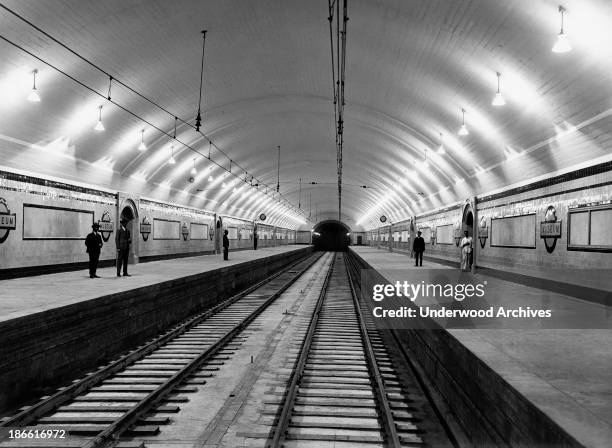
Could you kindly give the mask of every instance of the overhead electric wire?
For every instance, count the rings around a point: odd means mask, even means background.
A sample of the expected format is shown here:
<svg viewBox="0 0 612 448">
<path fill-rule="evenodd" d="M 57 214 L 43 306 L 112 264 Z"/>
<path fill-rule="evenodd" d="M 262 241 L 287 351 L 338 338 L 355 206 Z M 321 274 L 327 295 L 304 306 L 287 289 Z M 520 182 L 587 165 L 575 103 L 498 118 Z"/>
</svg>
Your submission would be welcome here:
<svg viewBox="0 0 612 448">
<path fill-rule="evenodd" d="M 347 0 L 344 0 L 343 5 L 343 22 L 341 36 L 342 44 L 341 48 L 342 54 L 340 72 L 340 102 L 341 112 L 338 125 L 339 129 L 339 136 L 340 140 L 338 154 L 338 171 L 339 207 L 339 220 L 341 220 L 342 200 L 342 187 L 343 165 L 343 144 L 344 122 L 344 113 L 345 99 L 344 95 L 346 60 L 346 27 L 348 19 L 347 14 Z"/>
<path fill-rule="evenodd" d="M 0 7 L 60 46 L 69 52 L 106 76 L 110 79 L 147 102 L 156 107 L 173 118 L 177 118 L 178 116 L 148 97 L 121 81 L 101 67 L 72 49 L 62 42 L 32 22 L 2 3 L 0 3 Z M 106 99 L 116 106 L 165 135 L 170 136 L 167 132 L 154 125 L 147 120 L 101 94 L 91 87 L 78 80 L 61 69 L 46 61 L 26 49 L 18 44 L 5 37 L 0 35 L 1 39 L 64 75 L 83 87 Z M 179 117 L 178 120 L 201 135 L 220 153 L 228 160 L 233 160 L 221 149 L 206 135 L 202 132 L 196 129 L 194 125 Z M 179 143 L 212 162 L 219 167 L 227 171 L 224 167 L 210 158 L 204 155 L 194 148 L 184 143 L 177 139 Z M 285 203 L 285 207 L 299 215 L 305 216 L 297 209 L 281 194 L 279 195 Z M 259 185 L 267 188 L 269 186 L 255 177 Z M 234 161 L 232 162 L 244 172 L 248 172 L 240 165 Z"/>
<path fill-rule="evenodd" d="M 338 187 L 338 219 L 341 220 L 342 177 L 341 170 L 341 162 L 343 138 L 341 125 L 343 118 L 343 100 L 341 96 L 341 62 L 342 56 L 340 52 L 340 0 L 337 0 L 336 37 L 337 56 L 336 60 L 338 65 L 337 70 L 338 77 L 337 82 L 338 111 L 337 128 L 337 165 Z"/>
<path fill-rule="evenodd" d="M 207 29 L 202 31 L 203 37 L 201 65 L 200 80 L 199 95 L 198 112 L 197 112 L 195 128 L 198 133 L 201 125 L 201 109 L 202 97 L 203 75 L 204 67 L 205 45 Z M 231 168 L 230 170 L 231 173 Z M 231 163 L 230 166 L 231 167 Z"/>
<path fill-rule="evenodd" d="M 329 14 L 330 45 L 331 49 L 332 69 L 332 84 L 334 92 L 333 98 L 334 106 L 334 124 L 336 128 L 335 138 L 337 162 L 338 210 L 338 219 L 341 220 L 342 212 L 342 187 L 343 165 L 343 144 L 344 122 L 344 110 L 345 102 L 344 95 L 346 60 L 346 27 L 348 19 L 347 10 L 347 0 L 343 0 L 342 11 L 342 28 L 340 23 L 341 19 L 340 0 L 328 0 Z M 334 43 L 333 23 L 334 15 L 336 20 L 336 38 Z"/>
<path fill-rule="evenodd" d="M 333 11 L 334 5 L 336 0 L 328 0 L 329 10 L 329 15 L 328 19 L 329 23 L 330 41 L 331 62 L 332 74 L 332 87 L 333 93 L 334 115 L 334 127 L 337 120 L 337 101 L 336 90 L 335 67 L 334 49 L 333 38 Z"/>
</svg>

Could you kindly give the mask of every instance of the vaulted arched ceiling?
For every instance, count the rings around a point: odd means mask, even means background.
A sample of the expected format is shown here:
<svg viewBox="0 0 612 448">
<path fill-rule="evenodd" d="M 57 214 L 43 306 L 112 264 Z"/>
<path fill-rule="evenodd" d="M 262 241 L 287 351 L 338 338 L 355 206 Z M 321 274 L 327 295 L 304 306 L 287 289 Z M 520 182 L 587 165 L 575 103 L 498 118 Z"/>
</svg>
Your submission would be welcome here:
<svg viewBox="0 0 612 448">
<path fill-rule="evenodd" d="M 5 9 L 0 10 L 0 156 L 5 167 L 72 180 L 219 211 L 251 219 L 262 210 L 280 224 L 310 226 L 271 195 L 277 180 L 277 145 L 281 147 L 280 190 L 285 200 L 311 220 L 338 219 L 335 139 L 327 1 L 147 0 L 5 0 L 1 3 L 171 113 L 164 112 L 114 81 L 111 102 L 106 101 L 108 77 Z M 558 1 L 424 0 L 348 0 L 347 51 L 342 220 L 353 229 L 373 226 L 381 213 L 396 221 L 470 196 L 609 158 L 612 129 L 612 58 L 608 57 L 612 25 L 612 3 L 606 0 L 564 0 L 566 33 L 574 49 L 561 55 L 550 51 L 561 26 Z M 212 159 L 224 168 L 207 161 L 209 141 L 192 128 L 197 112 L 202 30 L 207 28 L 202 131 L 228 158 L 212 147 Z M 35 68 L 41 103 L 25 102 Z M 507 104 L 501 108 L 490 105 L 497 86 L 497 71 Z M 105 132 L 92 131 L 102 104 Z M 464 108 L 469 136 L 457 136 Z M 174 134 L 174 114 L 179 118 L 176 143 L 155 128 Z M 148 150 L 137 150 L 143 128 Z M 176 165 L 167 164 L 173 142 Z M 250 175 L 262 183 L 259 188 L 251 187 Z M 221 177 L 233 159 L 232 175 Z M 189 183 L 194 162 L 198 172 Z M 437 154 L 441 140 L 446 153 Z"/>
</svg>

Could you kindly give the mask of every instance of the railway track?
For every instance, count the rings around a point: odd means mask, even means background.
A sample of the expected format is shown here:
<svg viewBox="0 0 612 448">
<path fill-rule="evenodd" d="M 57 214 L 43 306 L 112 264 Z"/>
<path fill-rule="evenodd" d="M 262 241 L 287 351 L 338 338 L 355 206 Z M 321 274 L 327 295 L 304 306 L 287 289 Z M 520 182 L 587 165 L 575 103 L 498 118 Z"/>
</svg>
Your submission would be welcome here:
<svg viewBox="0 0 612 448">
<path fill-rule="evenodd" d="M 284 447 L 389 447 L 422 446 L 453 447 L 440 423 L 434 422 L 436 418 L 415 379 L 406 377 L 406 372 L 399 372 L 391 359 L 371 318 L 363 312 L 355 294 L 343 254 L 338 254 L 332 263 L 294 367 L 272 436 L 266 446 L 273 448 Z"/>
<path fill-rule="evenodd" d="M 262 312 L 322 256 L 316 254 L 289 267 L 205 312 L 191 318 L 145 344 L 65 387 L 0 423 L 0 447 L 77 447 L 96 448 L 117 446 L 130 447 L 142 447 L 143 442 L 123 442 L 121 436 L 153 435 L 159 432 L 159 426 L 170 423 L 170 415 L 179 411 L 180 402 L 188 401 L 188 394 L 197 390 L 197 384 L 204 382 L 219 368 L 214 365 L 223 362 L 224 356 L 230 354 L 242 331 Z"/>
</svg>

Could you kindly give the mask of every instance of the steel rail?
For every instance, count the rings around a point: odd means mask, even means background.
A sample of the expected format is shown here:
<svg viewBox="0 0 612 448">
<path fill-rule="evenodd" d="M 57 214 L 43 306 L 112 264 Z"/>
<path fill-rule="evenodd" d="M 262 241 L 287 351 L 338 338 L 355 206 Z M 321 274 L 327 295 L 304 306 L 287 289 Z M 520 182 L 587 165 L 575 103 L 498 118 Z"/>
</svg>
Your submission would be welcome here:
<svg viewBox="0 0 612 448">
<path fill-rule="evenodd" d="M 469 442 L 461 436 L 455 431 L 445 415 L 449 411 L 445 411 L 440 408 L 441 403 L 433 395 L 431 386 L 422 371 L 414 357 L 409 354 L 406 348 L 402 343 L 399 338 L 396 331 L 392 329 L 389 333 L 395 344 L 409 368 L 411 376 L 415 379 L 416 386 L 426 399 L 437 418 L 444 431 L 444 433 L 454 447 L 458 448 L 462 446 L 468 446 Z M 349 255 L 349 263 L 353 272 L 357 272 L 359 268 L 354 257 Z M 359 284 L 356 289 L 360 289 Z"/>
<path fill-rule="evenodd" d="M 367 329 L 355 290 L 351 273 L 349 268 L 350 260 L 345 265 L 354 306 L 357 314 L 362 340 L 364 345 L 366 358 L 370 372 L 370 374 L 373 379 L 373 388 L 381 411 L 381 416 L 387 437 L 387 446 L 394 448 L 401 448 L 401 442 L 395 424 L 389 401 L 385 393 L 384 385 L 372 346 Z"/>
<path fill-rule="evenodd" d="M 66 387 L 0 423 L 0 428 L 21 427 L 29 425 L 100 383 L 112 375 L 121 371 L 153 352 L 161 346 L 185 333 L 191 328 L 233 304 L 245 296 L 268 283 L 306 260 L 300 259 L 287 267 L 225 300 L 212 308 L 185 321 L 162 335 L 122 356 L 118 359 Z M 319 256 L 297 275 L 296 280 L 300 276 L 322 256 Z"/>
<path fill-rule="evenodd" d="M 299 356 L 294 365 L 291 379 L 280 416 L 271 442 L 266 446 L 270 448 L 280 448 L 284 442 L 292 411 L 297 397 L 297 393 L 303 374 L 304 369 L 312 343 L 323 302 L 326 295 L 329 282 L 334 266 L 336 255 L 335 252 L 325 278 L 305 337 L 300 352 Z"/>
<path fill-rule="evenodd" d="M 107 428 L 83 446 L 83 448 L 109 448 L 115 446 L 119 441 L 120 435 L 138 422 L 143 416 L 156 406 L 171 393 L 180 384 L 196 371 L 228 343 L 257 317 L 288 288 L 294 283 L 323 256 L 319 254 L 301 270 L 289 280 L 282 285 L 267 299 L 250 314 L 236 325 L 204 352 L 185 366 L 138 403 L 129 411 L 120 417 Z M 299 263 L 305 261 L 301 259 Z M 290 270 L 286 269 L 283 273 Z"/>
</svg>

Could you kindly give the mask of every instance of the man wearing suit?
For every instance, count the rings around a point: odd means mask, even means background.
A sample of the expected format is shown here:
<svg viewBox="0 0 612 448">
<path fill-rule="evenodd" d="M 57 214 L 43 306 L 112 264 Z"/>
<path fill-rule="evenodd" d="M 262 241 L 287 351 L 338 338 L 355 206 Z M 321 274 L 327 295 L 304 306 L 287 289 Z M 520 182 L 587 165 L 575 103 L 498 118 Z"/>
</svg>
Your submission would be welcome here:
<svg viewBox="0 0 612 448">
<path fill-rule="evenodd" d="M 418 231 L 417 236 L 414 240 L 413 245 L 413 250 L 415 253 L 415 266 L 422 266 L 423 253 L 425 249 L 425 242 L 421 235 L 422 231 Z"/>
<path fill-rule="evenodd" d="M 123 276 L 131 276 L 127 272 L 128 259 L 129 253 L 129 249 L 131 242 L 131 238 L 130 231 L 126 228 L 127 220 L 123 218 L 120 222 L 120 227 L 117 232 L 115 237 L 115 241 L 117 250 L 117 277 L 121 277 L 121 268 L 123 264 Z"/>
<path fill-rule="evenodd" d="M 87 248 L 86 252 L 88 253 L 89 257 L 89 270 L 90 278 L 100 278 L 96 274 L 97 267 L 100 254 L 103 244 L 101 236 L 98 232 L 99 228 L 99 224 L 95 222 L 92 226 L 92 232 L 86 236 L 85 244 Z"/>
<path fill-rule="evenodd" d="M 228 236 L 228 230 L 226 230 L 224 231 L 223 240 L 223 252 L 224 260 L 228 260 L 229 241 Z"/>
</svg>

